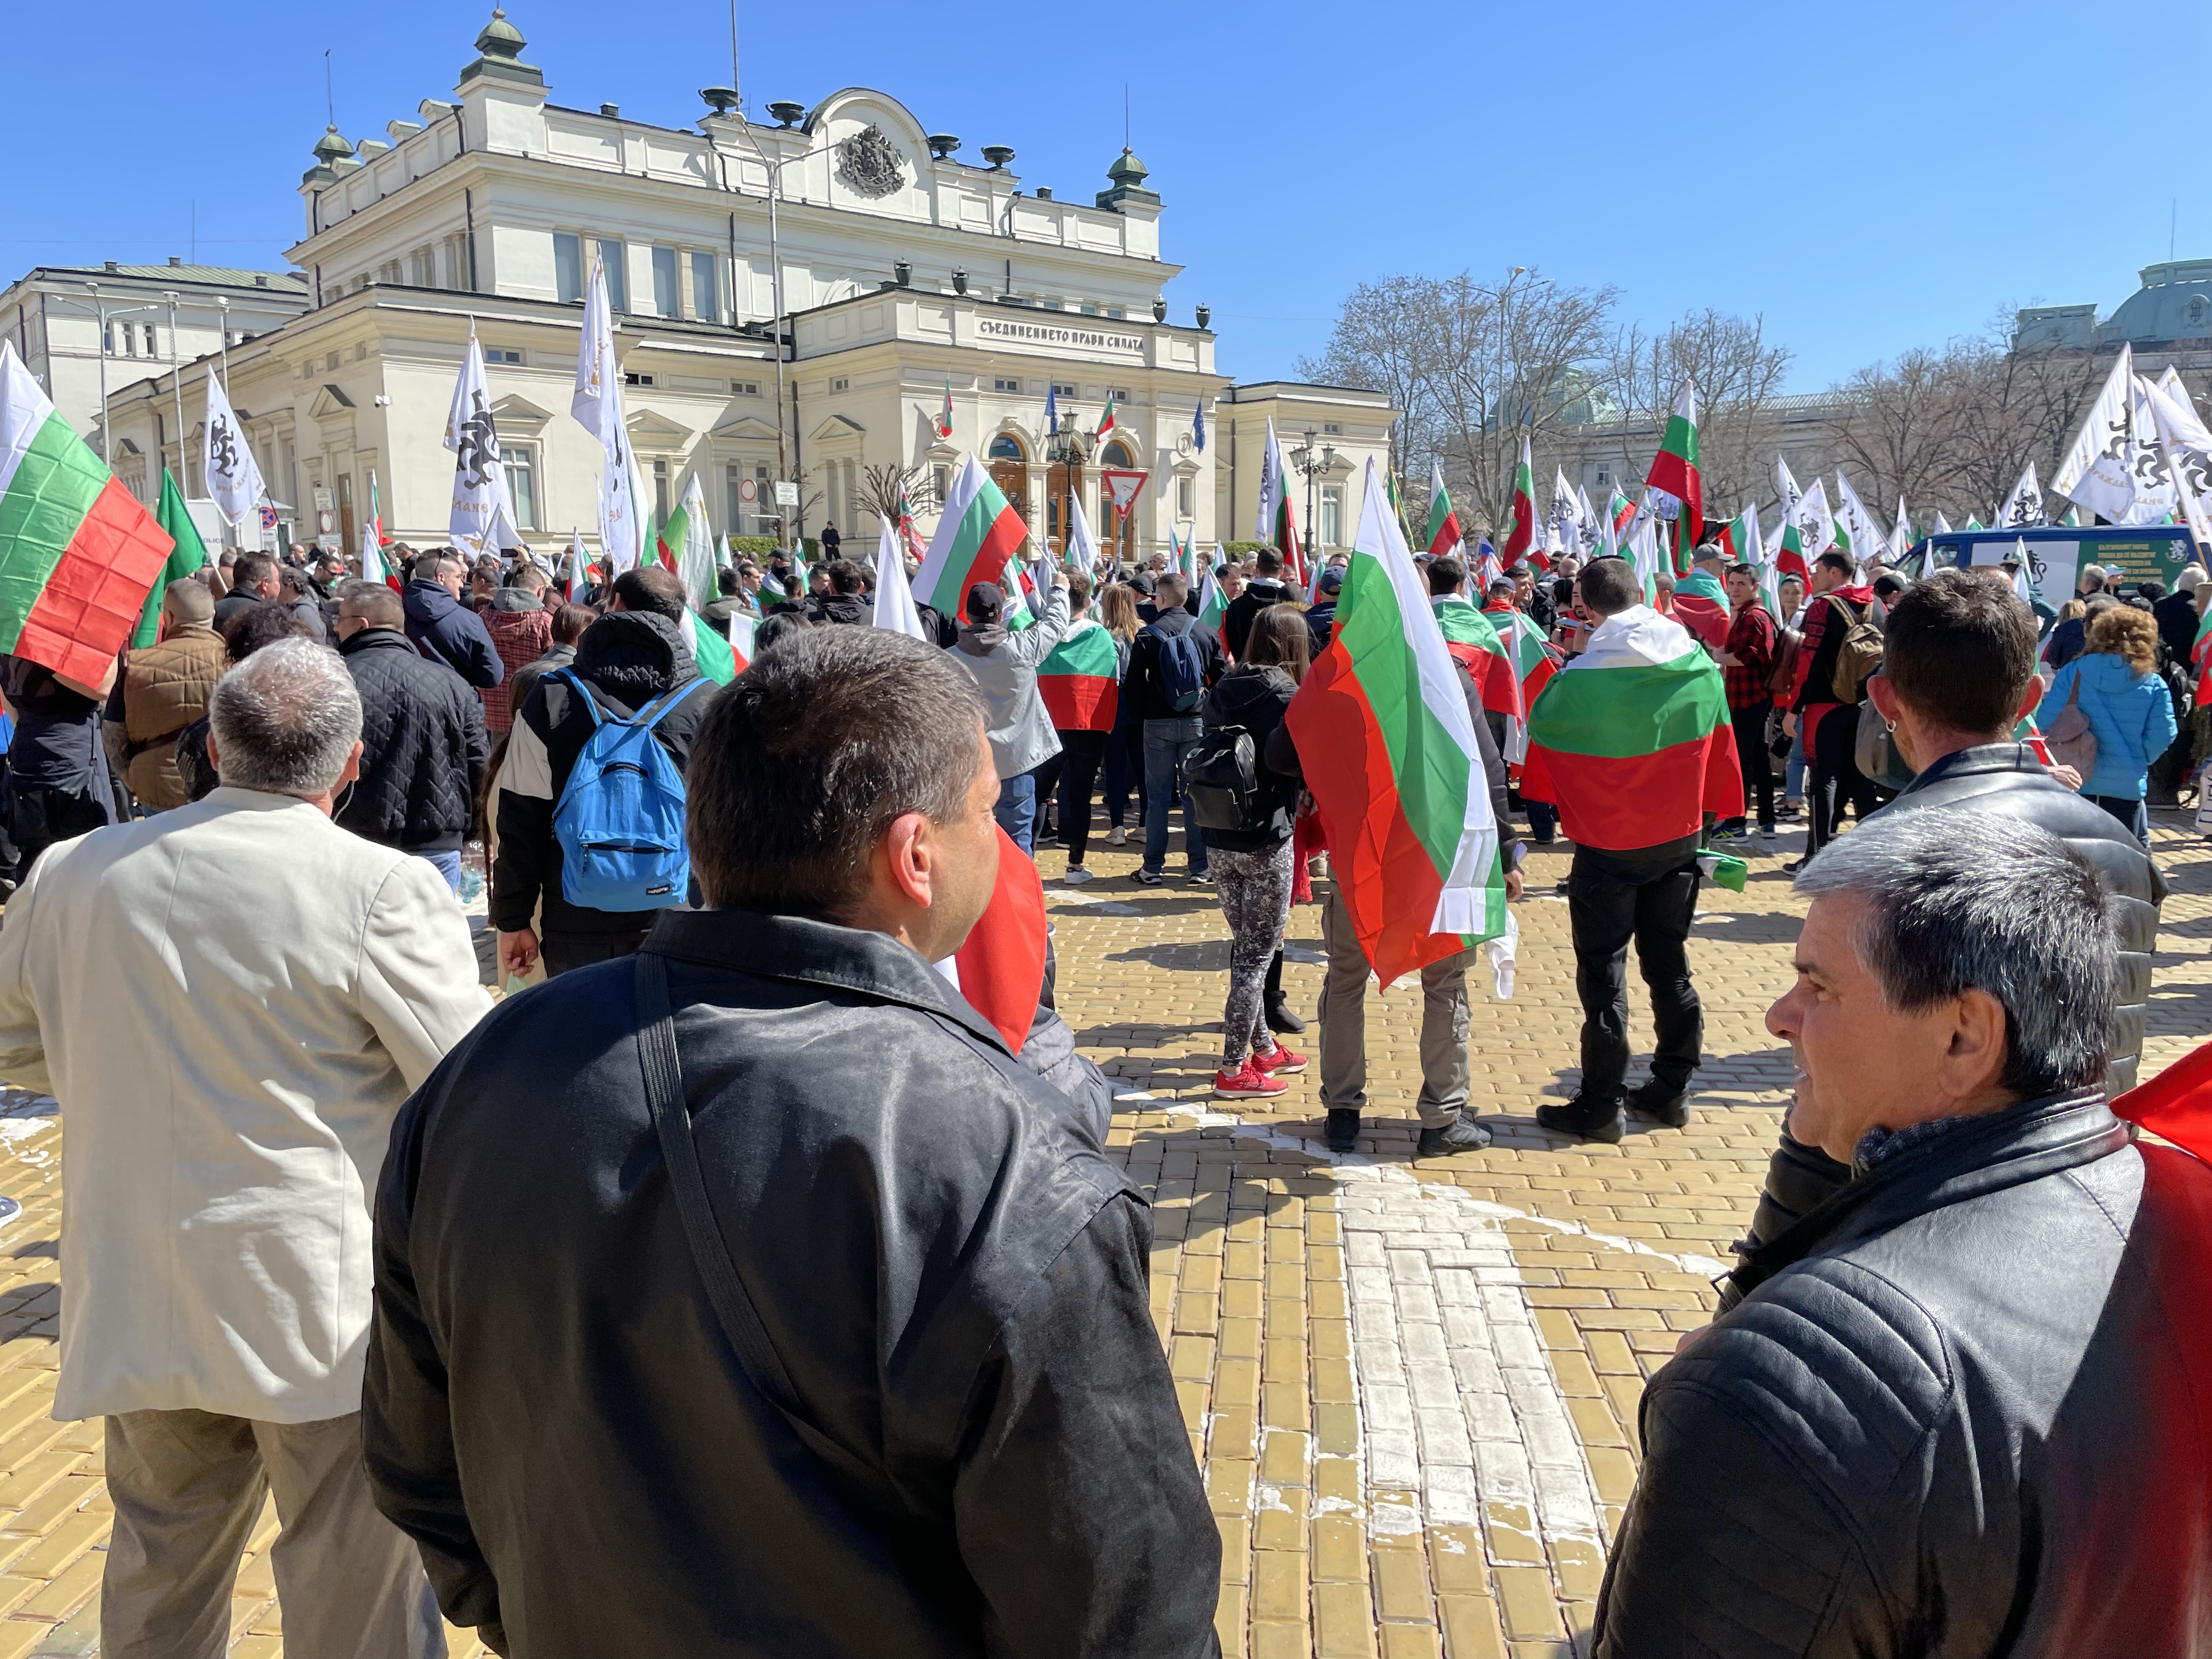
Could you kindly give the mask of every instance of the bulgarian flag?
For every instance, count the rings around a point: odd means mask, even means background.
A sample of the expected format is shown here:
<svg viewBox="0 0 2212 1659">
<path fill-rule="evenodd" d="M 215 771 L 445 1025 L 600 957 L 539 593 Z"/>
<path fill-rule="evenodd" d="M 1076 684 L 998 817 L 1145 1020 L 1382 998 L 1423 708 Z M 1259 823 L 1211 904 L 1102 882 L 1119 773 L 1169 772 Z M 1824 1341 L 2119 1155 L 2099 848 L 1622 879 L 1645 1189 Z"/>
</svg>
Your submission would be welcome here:
<svg viewBox="0 0 2212 1659">
<path fill-rule="evenodd" d="M 12 343 L 0 341 L 0 651 L 23 657 L 83 685 L 99 685 L 140 624 L 149 589 L 174 551 L 175 542 L 69 426 L 21 362 Z"/>
<path fill-rule="evenodd" d="M 1077 620 L 1058 646 L 1041 661 L 1037 670 L 1039 691 L 1056 731 L 1111 732 L 1118 709 L 1118 655 L 1113 635 L 1093 618 L 1087 616 Z"/>
<path fill-rule="evenodd" d="M 1325 829 L 1335 878 L 1364 951 L 1383 984 L 1509 931 L 1498 836 L 1469 709 L 1411 554 L 1388 507 L 1387 489 L 1372 459 L 1366 465 L 1360 523 L 1337 610 L 1335 635 L 1293 697 L 1285 716 Z"/>
<path fill-rule="evenodd" d="M 2197 671 L 2194 696 L 2195 706 L 2205 707 L 2208 693 L 2212 693 L 2212 652 L 2207 649 L 2207 638 L 2212 638 L 2212 612 L 2202 621 L 2190 656 Z"/>
<path fill-rule="evenodd" d="M 1258 522 L 1258 538 L 1281 553 L 1294 583 L 1305 580 L 1305 564 L 1300 555 L 1297 533 L 1283 455 L 1270 417 L 1263 459 Z"/>
<path fill-rule="evenodd" d="M 998 867 L 992 896 L 982 915 L 954 955 L 935 965 L 1004 1040 L 1010 1052 L 1018 1054 L 1033 1026 L 1040 1004 L 1047 962 L 1048 927 L 1041 878 L 1035 863 L 1001 829 L 998 830 Z"/>
<path fill-rule="evenodd" d="M 1558 805 L 1568 834 L 1577 844 L 1612 851 L 1645 848 L 1697 834 L 1705 811 L 1730 818 L 1743 811 L 1742 781 L 1721 670 L 1680 625 L 1641 605 L 1606 620 L 1593 631 L 1584 651 L 1558 672 L 1530 711 L 1522 793 Z"/>
<path fill-rule="evenodd" d="M 729 637 L 719 632 L 715 625 L 687 606 L 678 628 L 702 676 L 726 686 L 750 662 L 750 650 L 741 661 Z M 750 635 L 750 619 L 745 619 Z"/>
<path fill-rule="evenodd" d="M 1517 676 L 1492 617 L 1463 596 L 1433 597 L 1430 603 L 1449 654 L 1465 668 L 1478 688 L 1485 709 L 1502 714 L 1510 721 L 1519 720 L 1523 711 Z"/>
<path fill-rule="evenodd" d="M 1114 429 L 1115 425 L 1114 397 L 1109 390 L 1099 424 L 1093 434 L 1094 439 L 1103 440 L 1106 434 Z"/>
<path fill-rule="evenodd" d="M 1537 511 L 1534 497 L 1533 470 L 1529 438 L 1524 434 L 1521 448 L 1521 457 L 1515 473 L 1512 501 L 1512 526 L 1503 550 L 1504 562 L 1509 565 L 1520 562 L 1537 543 L 1538 528 Z"/>
<path fill-rule="evenodd" d="M 1210 568 L 1205 574 L 1200 592 L 1200 610 L 1196 625 L 1200 629 L 1211 629 L 1220 641 L 1225 651 L 1227 647 L 1224 627 L 1228 601 L 1218 580 L 1218 570 Z"/>
<path fill-rule="evenodd" d="M 942 408 L 935 423 L 938 436 L 941 439 L 949 439 L 952 432 L 953 404 L 949 376 L 945 377 Z"/>
<path fill-rule="evenodd" d="M 1680 391 L 1657 453 L 1647 476 L 1647 490 L 1660 490 L 1680 504 L 1674 522 L 1673 572 L 1679 576 L 1688 572 L 1703 523 L 1702 480 L 1699 467 L 1696 402 L 1693 386 L 1685 380 Z"/>
<path fill-rule="evenodd" d="M 146 648 L 158 642 L 163 599 L 169 583 L 191 576 L 207 562 L 204 541 L 191 520 L 184 499 L 168 470 L 165 466 L 155 519 L 161 530 L 171 536 L 175 544 L 160 579 L 149 586 L 137 627 L 130 641 L 132 649 Z"/>
<path fill-rule="evenodd" d="M 1505 642 L 1518 683 L 1521 711 L 1533 708 L 1538 696 L 1557 672 L 1559 659 L 1539 626 L 1528 617 L 1517 610 L 1511 613 L 1510 636 Z M 1525 758 L 1528 747 L 1526 713 L 1518 711 L 1508 721 L 1508 744 L 1504 758 L 1518 766 Z"/>
<path fill-rule="evenodd" d="M 1433 556 L 1443 556 L 1453 551 L 1462 542 L 1463 538 L 1438 465 L 1432 461 L 1431 493 L 1426 529 L 1427 550 Z"/>
<path fill-rule="evenodd" d="M 1009 599 L 1002 622 L 1010 631 L 1028 628 L 1034 621 L 1025 606 L 1013 602 L 1021 592 L 1020 555 L 1028 527 L 971 453 L 964 461 L 948 493 L 935 534 L 914 584 L 916 599 L 965 623 L 968 593 L 978 582 L 989 581 L 998 585 Z"/>
</svg>

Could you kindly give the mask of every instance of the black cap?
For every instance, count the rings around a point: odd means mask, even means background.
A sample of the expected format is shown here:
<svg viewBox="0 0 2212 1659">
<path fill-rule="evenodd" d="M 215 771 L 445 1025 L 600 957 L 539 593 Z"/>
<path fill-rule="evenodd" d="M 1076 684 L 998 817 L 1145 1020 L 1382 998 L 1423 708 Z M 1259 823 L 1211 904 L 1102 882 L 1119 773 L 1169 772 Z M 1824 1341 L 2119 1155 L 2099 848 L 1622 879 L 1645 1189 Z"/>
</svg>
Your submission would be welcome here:
<svg viewBox="0 0 2212 1659">
<path fill-rule="evenodd" d="M 1324 569 L 1319 579 L 1318 587 L 1321 592 L 1333 594 L 1340 592 L 1344 579 L 1344 568 L 1333 566 Z"/>
<path fill-rule="evenodd" d="M 982 623 L 998 621 L 1003 611 L 1006 599 L 1002 591 L 995 583 L 982 581 L 973 585 L 967 594 L 966 612 L 972 623 Z"/>
</svg>

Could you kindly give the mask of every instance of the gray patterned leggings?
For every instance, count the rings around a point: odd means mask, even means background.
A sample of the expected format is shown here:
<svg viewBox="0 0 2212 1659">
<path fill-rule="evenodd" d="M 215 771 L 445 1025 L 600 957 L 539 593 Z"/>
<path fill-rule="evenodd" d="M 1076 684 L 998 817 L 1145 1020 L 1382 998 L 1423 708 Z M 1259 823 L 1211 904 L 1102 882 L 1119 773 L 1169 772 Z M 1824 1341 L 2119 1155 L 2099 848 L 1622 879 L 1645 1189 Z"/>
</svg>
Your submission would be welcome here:
<svg viewBox="0 0 2212 1659">
<path fill-rule="evenodd" d="M 1270 1051 L 1277 1045 L 1264 1020 L 1264 984 L 1270 962 L 1283 937 L 1290 908 L 1292 884 L 1292 844 L 1288 838 L 1272 848 L 1255 851 L 1210 850 L 1211 871 L 1231 932 L 1230 982 L 1225 1010 L 1222 1071 L 1231 1074 L 1239 1070 L 1249 1054 Z"/>
</svg>

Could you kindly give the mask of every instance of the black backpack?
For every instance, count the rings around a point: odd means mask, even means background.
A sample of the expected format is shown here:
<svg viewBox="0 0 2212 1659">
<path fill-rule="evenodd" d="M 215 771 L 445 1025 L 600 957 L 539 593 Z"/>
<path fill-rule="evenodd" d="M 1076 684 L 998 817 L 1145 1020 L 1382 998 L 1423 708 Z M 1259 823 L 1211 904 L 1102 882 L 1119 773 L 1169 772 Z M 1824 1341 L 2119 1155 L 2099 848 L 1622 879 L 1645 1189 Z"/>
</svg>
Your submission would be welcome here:
<svg viewBox="0 0 2212 1659">
<path fill-rule="evenodd" d="M 1203 829 L 1231 831 L 1256 831 L 1267 828 L 1270 816 L 1261 803 L 1257 750 L 1250 732 L 1242 726 L 1221 726 L 1206 730 L 1184 759 L 1182 781 L 1196 823 Z"/>
</svg>

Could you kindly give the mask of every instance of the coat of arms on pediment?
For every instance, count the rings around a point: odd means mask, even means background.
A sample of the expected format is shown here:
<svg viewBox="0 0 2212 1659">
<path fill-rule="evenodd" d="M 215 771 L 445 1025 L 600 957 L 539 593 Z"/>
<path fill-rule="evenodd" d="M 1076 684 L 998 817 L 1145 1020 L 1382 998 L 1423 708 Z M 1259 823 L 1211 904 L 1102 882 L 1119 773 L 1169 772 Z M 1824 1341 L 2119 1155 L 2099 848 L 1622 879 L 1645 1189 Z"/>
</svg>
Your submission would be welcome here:
<svg viewBox="0 0 2212 1659">
<path fill-rule="evenodd" d="M 836 178 L 856 194 L 869 199 L 881 198 L 905 187 L 905 159 L 884 133 L 872 124 L 837 143 Z"/>
</svg>

